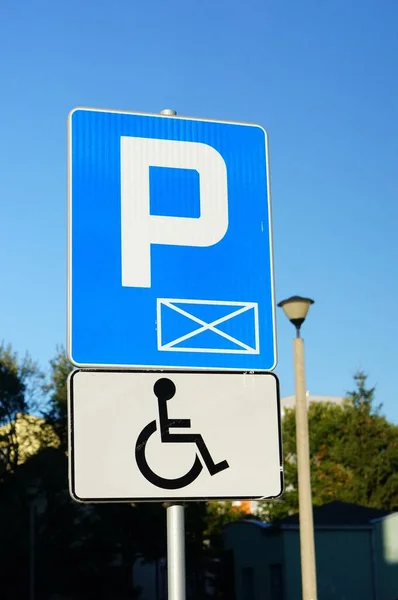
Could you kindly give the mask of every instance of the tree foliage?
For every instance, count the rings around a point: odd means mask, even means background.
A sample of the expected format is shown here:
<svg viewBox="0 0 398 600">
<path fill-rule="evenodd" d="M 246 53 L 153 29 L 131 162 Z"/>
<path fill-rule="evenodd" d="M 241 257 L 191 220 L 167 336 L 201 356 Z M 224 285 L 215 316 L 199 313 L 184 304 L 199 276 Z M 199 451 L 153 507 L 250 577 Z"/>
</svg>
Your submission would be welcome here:
<svg viewBox="0 0 398 600">
<path fill-rule="evenodd" d="M 42 378 L 42 374 L 37 366 L 27 354 L 23 360 L 19 360 L 18 355 L 12 350 L 11 346 L 0 345 L 0 483 L 7 474 L 14 472 L 20 461 L 21 432 L 30 427 L 27 421 L 29 417 L 28 412 L 36 407 L 37 395 Z"/>
<path fill-rule="evenodd" d="M 73 365 L 69 361 L 63 347 L 59 347 L 55 356 L 50 362 L 50 379 L 44 390 L 49 394 L 48 407 L 44 414 L 47 423 L 49 423 L 58 437 L 60 445 L 63 449 L 67 449 L 68 437 L 67 404 L 67 380 L 69 375 L 73 369 Z"/>
<path fill-rule="evenodd" d="M 312 492 L 314 505 L 319 505 L 335 500 L 361 504 L 365 506 L 393 510 L 398 508 L 398 427 L 388 421 L 381 413 L 381 406 L 375 405 L 375 388 L 366 387 L 367 376 L 361 371 L 354 376 L 356 388 L 348 394 L 342 405 L 327 403 L 310 403 L 308 414 L 309 424 Z M 295 426 L 295 409 L 288 409 L 283 420 L 283 439 L 285 463 L 285 493 L 281 500 L 261 505 L 260 512 L 263 516 L 271 520 L 281 518 L 298 511 L 297 476 Z"/>
</svg>

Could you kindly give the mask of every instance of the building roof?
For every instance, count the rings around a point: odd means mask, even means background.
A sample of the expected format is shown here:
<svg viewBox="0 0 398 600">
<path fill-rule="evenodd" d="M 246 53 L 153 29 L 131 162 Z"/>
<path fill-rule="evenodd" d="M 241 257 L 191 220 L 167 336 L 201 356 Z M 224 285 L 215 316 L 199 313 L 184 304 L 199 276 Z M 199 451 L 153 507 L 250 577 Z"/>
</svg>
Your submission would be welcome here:
<svg viewBox="0 0 398 600">
<path fill-rule="evenodd" d="M 272 527 L 272 523 L 267 522 L 259 520 L 259 519 L 254 518 L 252 519 L 243 519 L 236 521 L 231 521 L 233 522 L 226 524 L 228 525 L 232 523 L 236 523 L 234 524 L 241 523 L 250 524 L 259 527 L 263 529 L 267 529 Z"/>
<path fill-rule="evenodd" d="M 334 501 L 325 505 L 314 507 L 313 514 L 314 522 L 314 526 L 359 526 L 370 525 L 372 521 L 388 515 L 389 511 L 338 501 Z M 282 526 L 287 525 L 299 525 L 299 514 L 294 514 L 280 521 L 278 525 Z"/>
<path fill-rule="evenodd" d="M 397 519 L 398 517 L 398 512 L 396 511 L 386 515 L 372 519 L 372 524 L 379 523 L 384 521 L 387 519 Z"/>
</svg>

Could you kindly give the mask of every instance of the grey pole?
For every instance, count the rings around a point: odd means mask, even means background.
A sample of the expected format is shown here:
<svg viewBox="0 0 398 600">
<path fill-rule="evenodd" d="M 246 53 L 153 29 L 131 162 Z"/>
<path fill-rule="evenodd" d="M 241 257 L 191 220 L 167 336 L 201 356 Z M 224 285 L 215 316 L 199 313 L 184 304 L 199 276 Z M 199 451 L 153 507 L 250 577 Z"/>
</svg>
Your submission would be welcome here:
<svg viewBox="0 0 398 600">
<path fill-rule="evenodd" d="M 296 337 L 294 341 L 295 393 L 296 391 L 296 444 L 298 475 L 298 486 L 300 533 L 301 566 L 302 580 L 302 600 L 317 600 L 316 564 L 315 553 L 312 497 L 311 492 L 310 461 L 307 406 L 304 359 L 304 343 L 302 337 Z"/>
<path fill-rule="evenodd" d="M 185 600 L 186 596 L 185 540 L 184 507 L 182 503 L 172 503 L 167 506 L 167 568 L 168 590 L 168 600 Z M 178 113 L 173 109 L 164 109 L 159 113 L 166 116 L 174 116 Z"/>
<path fill-rule="evenodd" d="M 168 589 L 168 600 L 185 600 L 186 596 L 185 556 L 185 537 L 184 514 L 184 505 L 176 502 L 167 506 L 167 567 Z"/>
</svg>

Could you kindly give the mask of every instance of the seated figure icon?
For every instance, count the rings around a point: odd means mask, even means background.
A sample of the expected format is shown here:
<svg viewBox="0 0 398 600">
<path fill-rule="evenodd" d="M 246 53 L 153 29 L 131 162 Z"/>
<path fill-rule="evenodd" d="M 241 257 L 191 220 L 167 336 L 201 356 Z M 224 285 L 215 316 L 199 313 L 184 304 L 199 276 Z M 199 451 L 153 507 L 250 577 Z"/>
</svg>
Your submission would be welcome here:
<svg viewBox="0 0 398 600">
<path fill-rule="evenodd" d="M 203 466 L 200 455 L 211 476 L 212 476 L 230 467 L 226 460 L 215 463 L 201 434 L 193 433 L 170 433 L 170 428 L 191 428 L 191 419 L 170 419 L 168 415 L 167 402 L 175 396 L 176 388 L 172 380 L 167 378 L 161 378 L 154 384 L 154 393 L 158 400 L 158 405 L 161 443 L 194 443 L 198 450 L 192 467 L 186 474 L 174 479 L 167 479 L 156 474 L 149 466 L 145 455 L 146 445 L 149 439 L 157 430 L 156 420 L 151 421 L 140 433 L 136 442 L 135 455 L 137 466 L 144 477 L 155 486 L 165 489 L 180 489 L 192 483 L 201 473 Z"/>
</svg>

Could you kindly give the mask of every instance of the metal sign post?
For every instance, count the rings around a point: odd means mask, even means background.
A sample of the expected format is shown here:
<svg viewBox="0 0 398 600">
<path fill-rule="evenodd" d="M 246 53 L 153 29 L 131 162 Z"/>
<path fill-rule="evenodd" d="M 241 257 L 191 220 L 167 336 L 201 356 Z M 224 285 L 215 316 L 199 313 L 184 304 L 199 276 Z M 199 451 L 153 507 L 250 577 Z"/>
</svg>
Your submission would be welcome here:
<svg viewBox="0 0 398 600">
<path fill-rule="evenodd" d="M 184 511 L 184 506 L 180 503 L 174 503 L 167 506 L 167 568 L 168 590 L 168 598 L 171 600 L 185 600 L 186 594 L 185 534 Z"/>
<path fill-rule="evenodd" d="M 185 546 L 185 511 L 183 503 L 174 503 L 168 505 L 166 510 L 167 514 L 167 570 L 168 596 L 169 600 L 185 600 L 186 596 L 186 569 Z M 159 113 L 163 115 L 173 116 L 178 115 L 176 111 L 172 109 L 164 109 Z"/>
</svg>

